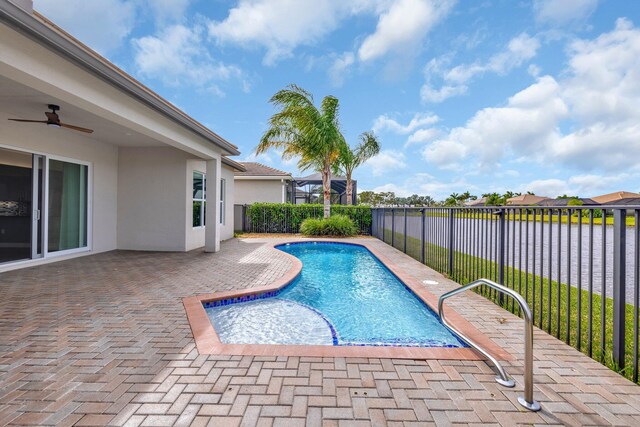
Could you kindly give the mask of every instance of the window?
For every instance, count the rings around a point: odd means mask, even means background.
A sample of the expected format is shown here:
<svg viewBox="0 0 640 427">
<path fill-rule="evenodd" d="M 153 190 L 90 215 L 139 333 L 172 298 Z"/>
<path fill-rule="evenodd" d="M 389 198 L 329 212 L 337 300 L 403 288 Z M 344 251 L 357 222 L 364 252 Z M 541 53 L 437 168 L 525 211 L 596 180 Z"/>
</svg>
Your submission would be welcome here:
<svg viewBox="0 0 640 427">
<path fill-rule="evenodd" d="M 205 225 L 205 212 L 206 182 L 205 174 L 194 171 L 193 176 L 193 227 L 201 227 Z"/>
<path fill-rule="evenodd" d="M 48 253 L 87 247 L 88 191 L 88 166 L 69 162 L 51 159 L 49 163 L 48 184 Z"/>
<path fill-rule="evenodd" d="M 226 181 L 225 179 L 221 179 L 220 184 L 220 224 L 225 224 L 225 213 L 226 185 Z"/>
</svg>

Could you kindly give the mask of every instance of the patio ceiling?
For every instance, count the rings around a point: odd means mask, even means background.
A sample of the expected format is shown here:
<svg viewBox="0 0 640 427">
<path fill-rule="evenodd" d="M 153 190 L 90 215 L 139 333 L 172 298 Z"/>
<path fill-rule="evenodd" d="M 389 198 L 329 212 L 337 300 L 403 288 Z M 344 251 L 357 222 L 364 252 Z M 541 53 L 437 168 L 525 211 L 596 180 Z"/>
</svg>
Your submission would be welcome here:
<svg viewBox="0 0 640 427">
<path fill-rule="evenodd" d="M 93 134 L 80 134 L 89 139 L 120 146 L 135 147 L 161 146 L 165 144 L 131 129 L 98 116 L 47 94 L 21 84 L 3 76 L 0 76 L 0 129 L 8 127 L 38 130 L 52 132 L 76 132 L 72 130 L 51 128 L 38 124 L 12 122 L 6 119 L 11 118 L 44 120 L 48 104 L 56 104 L 61 106 L 59 113 L 62 122 L 89 128 L 94 130 Z"/>
</svg>

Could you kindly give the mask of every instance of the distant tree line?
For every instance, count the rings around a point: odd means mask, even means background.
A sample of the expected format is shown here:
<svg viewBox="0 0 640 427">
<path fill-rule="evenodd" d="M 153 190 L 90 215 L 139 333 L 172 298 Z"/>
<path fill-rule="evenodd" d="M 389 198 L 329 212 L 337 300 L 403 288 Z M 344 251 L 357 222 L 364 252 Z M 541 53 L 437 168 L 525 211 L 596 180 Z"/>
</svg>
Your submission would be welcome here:
<svg viewBox="0 0 640 427">
<path fill-rule="evenodd" d="M 453 193 L 443 200 L 437 201 L 430 196 L 414 194 L 407 197 L 397 197 L 394 192 L 383 192 L 363 191 L 358 194 L 358 203 L 376 206 L 439 206 L 450 207 L 463 206 L 472 201 L 478 200 L 478 196 L 470 194 L 469 190 L 463 193 Z M 523 193 L 508 191 L 502 194 L 495 192 L 482 194 L 481 196 L 484 200 L 483 205 L 488 206 L 502 206 L 506 205 L 508 199 L 522 195 Z M 568 196 L 567 194 L 557 197 L 557 199 L 570 199 L 567 206 L 580 206 L 584 203 L 578 196 Z M 526 193 L 534 195 L 531 191 Z"/>
</svg>

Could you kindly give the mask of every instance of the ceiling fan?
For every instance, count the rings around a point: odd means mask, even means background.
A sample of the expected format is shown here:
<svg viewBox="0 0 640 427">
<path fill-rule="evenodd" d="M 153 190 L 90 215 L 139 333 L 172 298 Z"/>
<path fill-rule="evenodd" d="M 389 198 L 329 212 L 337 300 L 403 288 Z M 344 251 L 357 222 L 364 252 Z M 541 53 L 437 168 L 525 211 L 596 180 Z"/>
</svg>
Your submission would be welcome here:
<svg viewBox="0 0 640 427">
<path fill-rule="evenodd" d="M 86 133 L 93 133 L 92 129 L 85 128 L 73 125 L 62 123 L 56 111 L 60 110 L 59 105 L 49 104 L 48 107 L 51 111 L 45 113 L 47 120 L 37 120 L 17 119 L 13 119 L 9 118 L 8 120 L 20 122 L 35 123 L 44 123 L 48 125 L 48 126 L 60 128 L 61 127 L 70 129 Z"/>
</svg>

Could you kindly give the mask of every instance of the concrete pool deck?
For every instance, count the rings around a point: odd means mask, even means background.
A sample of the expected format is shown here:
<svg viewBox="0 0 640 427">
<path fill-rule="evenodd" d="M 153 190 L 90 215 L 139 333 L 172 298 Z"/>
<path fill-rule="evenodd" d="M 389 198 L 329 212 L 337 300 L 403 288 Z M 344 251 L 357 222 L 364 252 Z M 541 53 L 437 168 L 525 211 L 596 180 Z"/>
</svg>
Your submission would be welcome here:
<svg viewBox="0 0 640 427">
<path fill-rule="evenodd" d="M 365 357 L 354 358 L 334 357 L 199 355 L 181 302 L 184 297 L 216 292 L 231 291 L 270 285 L 291 270 L 291 259 L 271 249 L 274 243 L 290 240 L 257 238 L 225 241 L 220 253 L 149 253 L 116 251 L 0 274 L 0 425 L 179 425 L 308 426 L 547 425 L 640 425 L 640 387 L 545 333 L 535 328 L 534 365 L 535 397 L 543 406 L 539 413 L 524 411 L 516 401 L 522 393 L 522 320 L 473 293 L 451 299 L 450 306 L 515 359 L 503 365 L 518 382 L 513 390 L 499 386 L 486 362 L 475 360 L 424 360 Z M 458 286 L 427 267 L 376 239 L 365 240 L 435 296 Z M 439 285 L 423 285 L 423 280 L 436 280 Z"/>
</svg>

